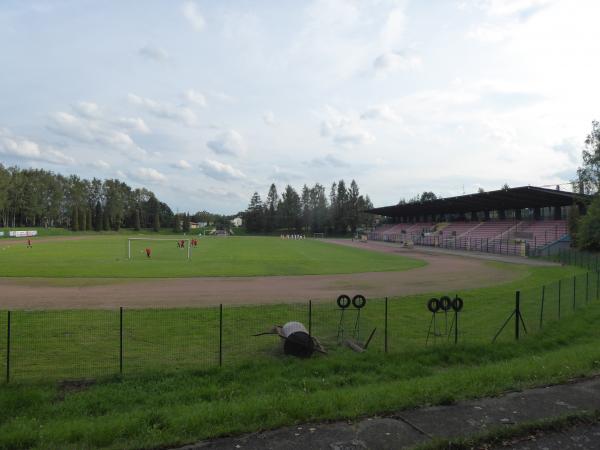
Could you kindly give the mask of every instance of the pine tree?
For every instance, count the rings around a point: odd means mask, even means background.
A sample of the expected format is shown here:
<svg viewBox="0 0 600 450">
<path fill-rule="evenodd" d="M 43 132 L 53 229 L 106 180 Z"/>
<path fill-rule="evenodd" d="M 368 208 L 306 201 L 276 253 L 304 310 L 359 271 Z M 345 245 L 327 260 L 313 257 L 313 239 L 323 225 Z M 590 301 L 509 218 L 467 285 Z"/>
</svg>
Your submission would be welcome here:
<svg viewBox="0 0 600 450">
<path fill-rule="evenodd" d="M 72 211 L 72 216 L 71 225 L 72 231 L 79 231 L 79 218 L 78 209 L 74 207 Z"/>
<path fill-rule="evenodd" d="M 138 208 L 135 209 L 134 226 L 134 230 L 136 231 L 140 231 L 141 227 L 140 220 L 140 212 Z"/>
<path fill-rule="evenodd" d="M 85 210 L 86 209 L 82 209 L 80 210 L 79 211 L 79 227 L 81 231 L 85 231 L 87 228 L 87 214 Z"/>
<path fill-rule="evenodd" d="M 102 229 L 105 231 L 109 231 L 110 229 L 110 219 L 105 207 L 103 214 Z"/>
<path fill-rule="evenodd" d="M 92 212 L 91 208 L 87 208 L 86 211 L 86 231 L 91 231 L 92 229 Z"/>
<path fill-rule="evenodd" d="M 266 231 L 269 232 L 274 230 L 278 227 L 277 220 L 277 210 L 279 199 L 276 187 L 274 183 L 272 183 L 269 190 L 265 204 L 264 226 Z"/>
<path fill-rule="evenodd" d="M 152 228 L 154 232 L 156 232 L 160 231 L 160 222 L 159 213 L 157 210 L 154 215 L 153 222 L 153 226 Z"/>
<path fill-rule="evenodd" d="M 189 233 L 190 231 L 190 217 L 188 213 L 185 213 L 183 217 L 183 232 L 185 233 Z"/>
<path fill-rule="evenodd" d="M 98 232 L 102 230 L 103 224 L 103 218 L 102 209 L 100 201 L 97 201 L 95 208 L 95 215 L 94 230 Z"/>
<path fill-rule="evenodd" d="M 173 228 L 173 232 L 176 234 L 180 234 L 181 232 L 181 223 L 179 214 L 175 214 L 174 217 Z"/>
</svg>

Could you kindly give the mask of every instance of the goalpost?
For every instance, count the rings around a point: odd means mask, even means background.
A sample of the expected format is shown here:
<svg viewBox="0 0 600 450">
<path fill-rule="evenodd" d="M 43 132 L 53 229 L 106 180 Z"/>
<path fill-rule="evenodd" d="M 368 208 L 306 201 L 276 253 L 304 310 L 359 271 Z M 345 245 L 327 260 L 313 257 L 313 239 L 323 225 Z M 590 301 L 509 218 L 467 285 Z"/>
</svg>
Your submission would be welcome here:
<svg viewBox="0 0 600 450">
<path fill-rule="evenodd" d="M 313 238 L 317 239 L 322 238 L 320 239 L 325 238 L 325 233 L 313 233 Z"/>
<path fill-rule="evenodd" d="M 128 238 L 127 253 L 128 251 L 128 259 L 130 260 L 132 259 L 131 246 L 132 241 L 169 241 L 175 243 L 182 241 L 186 242 L 187 252 L 187 260 L 191 260 L 191 240 L 189 239 L 161 238 Z"/>
</svg>

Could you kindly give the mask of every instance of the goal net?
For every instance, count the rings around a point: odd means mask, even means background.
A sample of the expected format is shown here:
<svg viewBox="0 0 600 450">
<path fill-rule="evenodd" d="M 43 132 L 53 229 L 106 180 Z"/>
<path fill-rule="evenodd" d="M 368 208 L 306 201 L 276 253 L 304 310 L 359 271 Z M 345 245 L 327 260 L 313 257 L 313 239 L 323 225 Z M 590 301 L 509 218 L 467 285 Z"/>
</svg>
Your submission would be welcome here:
<svg viewBox="0 0 600 450">
<path fill-rule="evenodd" d="M 316 238 L 325 238 L 325 233 L 313 233 L 313 237 Z"/>
<path fill-rule="evenodd" d="M 127 257 L 129 260 L 150 259 L 155 259 L 165 261 L 173 261 L 190 260 L 192 250 L 191 239 L 159 238 L 128 238 L 127 245 Z"/>
</svg>

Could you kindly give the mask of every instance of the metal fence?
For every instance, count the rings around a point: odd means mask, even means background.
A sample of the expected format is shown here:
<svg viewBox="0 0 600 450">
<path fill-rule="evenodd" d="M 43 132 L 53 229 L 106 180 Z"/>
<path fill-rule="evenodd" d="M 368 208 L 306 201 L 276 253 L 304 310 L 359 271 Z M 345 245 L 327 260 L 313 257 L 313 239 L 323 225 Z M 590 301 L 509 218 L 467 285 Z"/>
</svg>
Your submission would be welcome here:
<svg viewBox="0 0 600 450">
<path fill-rule="evenodd" d="M 483 299 L 476 291 L 459 294 L 464 301 L 464 308 L 459 312 L 451 310 L 432 313 L 427 308 L 428 298 L 421 295 L 399 298 L 369 299 L 363 309 L 349 308 L 342 310 L 333 301 L 290 304 L 167 309 L 57 310 L 20 310 L 0 312 L 0 358 L 4 365 L 5 381 L 51 380 L 96 377 L 114 374 L 136 374 L 152 371 L 171 371 L 207 368 L 239 363 L 260 357 L 282 356 L 283 350 L 277 336 L 252 336 L 277 324 L 281 325 L 288 321 L 299 321 L 305 324 L 311 335 L 316 336 L 329 353 L 349 351 L 343 343 L 349 337 L 362 343 L 376 329 L 368 348 L 369 352 L 395 353 L 425 346 L 461 343 L 489 343 L 493 341 L 507 342 L 534 333 L 600 297 L 600 275 L 595 269 L 584 274 L 518 292 L 500 288 L 497 293 Z M 589 255 L 576 260 L 586 266 L 597 266 L 597 260 Z M 451 300 L 457 295 L 448 293 Z"/>
<path fill-rule="evenodd" d="M 596 271 L 600 270 L 600 254 L 569 248 L 563 248 L 558 250 L 555 254 L 548 256 L 547 259 L 564 264 L 576 266 L 585 268 L 590 271 Z"/>
<path fill-rule="evenodd" d="M 454 250 L 472 251 L 517 256 L 524 256 L 528 255 L 530 247 L 527 243 L 508 238 L 495 239 L 466 237 L 454 237 L 444 238 L 440 236 L 414 235 L 410 235 L 402 233 L 396 234 L 379 233 L 373 232 L 368 235 L 368 239 L 376 241 L 380 241 L 396 243 L 411 242 L 417 245 L 435 247 Z"/>
</svg>

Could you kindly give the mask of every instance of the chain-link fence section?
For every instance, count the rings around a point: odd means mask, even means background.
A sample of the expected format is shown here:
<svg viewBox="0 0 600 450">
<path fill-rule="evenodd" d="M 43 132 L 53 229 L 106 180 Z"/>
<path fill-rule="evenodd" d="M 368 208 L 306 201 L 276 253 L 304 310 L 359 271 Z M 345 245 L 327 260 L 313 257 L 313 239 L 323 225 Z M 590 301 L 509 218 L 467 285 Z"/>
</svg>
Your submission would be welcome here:
<svg viewBox="0 0 600 450">
<path fill-rule="evenodd" d="M 146 309 L 10 311 L 0 311 L 0 358 L 5 380 L 67 379 L 90 378 L 115 374 L 137 374 L 150 371 L 172 371 L 207 368 L 242 362 L 257 358 L 281 357 L 284 353 L 283 339 L 273 332 L 275 326 L 282 326 L 287 322 L 300 322 L 329 354 L 368 348 L 369 352 L 398 352 L 430 346 L 469 343 L 509 342 L 533 334 L 572 314 L 587 304 L 600 299 L 600 273 L 594 270 L 533 288 L 517 291 L 499 287 L 485 297 L 478 290 L 464 293 L 441 293 L 425 299 L 422 295 L 397 298 L 368 299 L 364 305 L 350 301 L 344 308 L 336 300 L 290 304 L 169 309 L 165 308 Z M 578 257 L 585 267 L 594 259 Z"/>
</svg>

